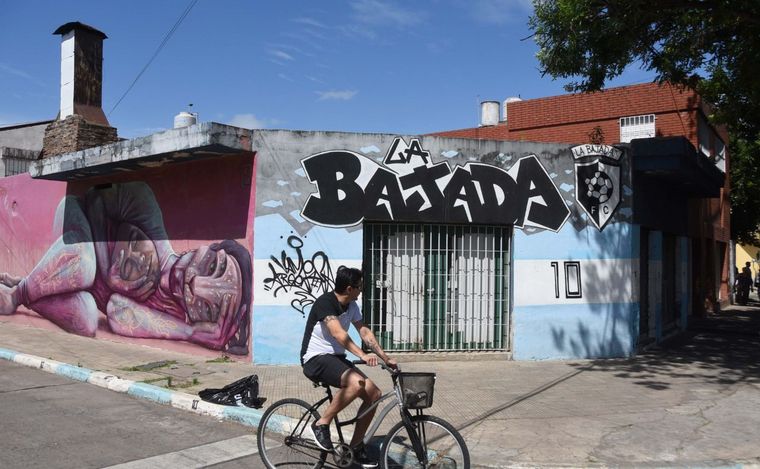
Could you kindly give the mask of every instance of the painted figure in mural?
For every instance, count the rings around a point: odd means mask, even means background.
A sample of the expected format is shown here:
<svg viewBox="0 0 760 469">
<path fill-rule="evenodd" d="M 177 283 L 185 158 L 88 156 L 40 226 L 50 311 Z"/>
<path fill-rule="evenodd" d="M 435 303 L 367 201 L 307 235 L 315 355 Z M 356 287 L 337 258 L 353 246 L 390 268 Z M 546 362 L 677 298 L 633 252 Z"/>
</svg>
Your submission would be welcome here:
<svg viewBox="0 0 760 469">
<path fill-rule="evenodd" d="M 395 367 L 397 363 L 387 355 L 378 343 L 373 333 L 362 321 L 362 316 L 356 301 L 364 287 L 362 270 L 340 266 L 336 273 L 334 291 L 325 292 L 313 304 L 309 314 L 301 348 L 301 361 L 304 373 L 311 381 L 326 383 L 339 390 L 319 420 L 313 423 L 311 427 L 317 443 L 325 450 L 332 450 L 329 424 L 338 413 L 358 397 L 363 401 L 357 416 L 381 397 L 381 391 L 365 374 L 346 358 L 345 351 L 349 351 L 371 366 L 378 365 L 378 357 L 391 367 Z M 366 468 L 370 463 L 360 443 L 374 415 L 373 410 L 356 423 L 350 445 L 356 449 L 359 460 Z M 355 326 L 363 342 L 375 354 L 367 354 L 355 344 L 347 332 L 351 323 Z"/>
<path fill-rule="evenodd" d="M 58 204 L 53 231 L 62 233 L 28 275 L 22 277 L 0 272 L 0 315 L 13 314 L 20 305 L 25 306 L 69 332 L 94 337 L 102 312 L 111 331 L 127 337 L 185 340 L 212 349 L 242 355 L 248 354 L 252 273 L 250 253 L 233 239 L 204 246 L 179 254 L 174 252 L 168 239 L 161 212 L 152 190 L 141 181 L 92 188 L 81 198 L 67 196 Z"/>
</svg>

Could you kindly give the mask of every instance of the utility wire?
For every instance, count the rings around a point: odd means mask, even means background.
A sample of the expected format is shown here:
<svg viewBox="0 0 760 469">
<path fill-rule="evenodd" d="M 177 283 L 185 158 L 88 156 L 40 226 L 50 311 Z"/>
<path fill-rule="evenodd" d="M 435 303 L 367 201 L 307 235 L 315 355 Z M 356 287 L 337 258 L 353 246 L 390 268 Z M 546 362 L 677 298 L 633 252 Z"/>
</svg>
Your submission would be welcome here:
<svg viewBox="0 0 760 469">
<path fill-rule="evenodd" d="M 177 29 L 187 16 L 198 1 L 199 0 L 192 0 L 172 27 L 167 33 L 154 53 L 126 90 L 107 115 L 110 116 L 113 112 L 126 96 L 155 59 Z"/>
</svg>

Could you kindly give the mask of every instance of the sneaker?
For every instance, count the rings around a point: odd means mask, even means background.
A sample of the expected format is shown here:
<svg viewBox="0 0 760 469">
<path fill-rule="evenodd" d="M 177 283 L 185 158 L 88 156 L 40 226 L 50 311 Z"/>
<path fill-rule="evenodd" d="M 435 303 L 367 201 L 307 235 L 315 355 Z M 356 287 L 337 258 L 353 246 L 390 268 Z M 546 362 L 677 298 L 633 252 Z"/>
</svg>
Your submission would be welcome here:
<svg viewBox="0 0 760 469">
<path fill-rule="evenodd" d="M 358 464 L 362 466 L 363 468 L 370 469 L 378 467 L 378 462 L 368 456 L 364 444 L 354 449 L 354 461 Z"/>
<path fill-rule="evenodd" d="M 325 424 L 317 425 L 315 421 L 310 427 L 315 441 L 318 446 L 322 449 L 326 451 L 333 451 L 333 445 L 331 439 L 329 425 Z"/>
</svg>

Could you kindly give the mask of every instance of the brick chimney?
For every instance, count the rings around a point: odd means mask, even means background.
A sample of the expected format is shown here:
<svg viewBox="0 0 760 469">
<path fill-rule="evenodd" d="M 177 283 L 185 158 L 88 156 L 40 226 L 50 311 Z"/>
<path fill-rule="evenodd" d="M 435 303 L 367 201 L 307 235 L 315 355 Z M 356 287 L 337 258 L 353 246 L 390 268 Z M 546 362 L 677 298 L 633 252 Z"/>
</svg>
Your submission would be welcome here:
<svg viewBox="0 0 760 469">
<path fill-rule="evenodd" d="M 70 22 L 59 27 L 53 34 L 62 35 L 61 48 L 61 76 L 60 109 L 57 119 L 46 128 L 43 144 L 42 157 L 46 157 L 76 151 L 118 141 L 117 130 L 110 125 L 102 109 L 102 78 L 103 40 L 108 37 L 99 30 L 79 22 Z"/>
</svg>

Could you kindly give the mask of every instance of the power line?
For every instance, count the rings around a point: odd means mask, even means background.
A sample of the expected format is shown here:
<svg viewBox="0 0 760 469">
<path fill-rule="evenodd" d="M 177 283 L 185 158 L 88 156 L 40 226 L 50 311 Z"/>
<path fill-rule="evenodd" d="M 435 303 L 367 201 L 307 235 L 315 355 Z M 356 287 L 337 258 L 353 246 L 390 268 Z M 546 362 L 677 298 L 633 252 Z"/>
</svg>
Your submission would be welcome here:
<svg viewBox="0 0 760 469">
<path fill-rule="evenodd" d="M 163 48 L 168 42 L 171 37 L 178 28 L 179 26 L 184 20 L 198 1 L 199 0 L 192 0 L 170 30 L 167 33 L 154 53 L 123 94 L 109 112 L 108 115 L 109 117 L 116 108 L 131 90 Z"/>
</svg>

